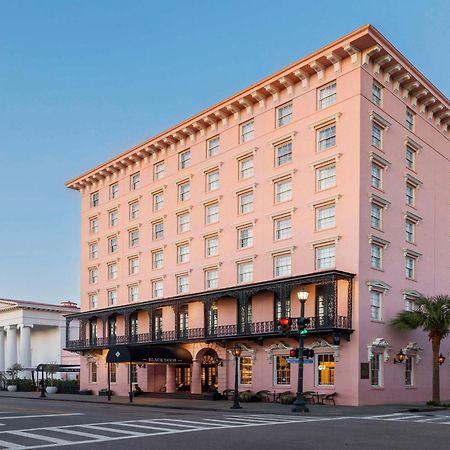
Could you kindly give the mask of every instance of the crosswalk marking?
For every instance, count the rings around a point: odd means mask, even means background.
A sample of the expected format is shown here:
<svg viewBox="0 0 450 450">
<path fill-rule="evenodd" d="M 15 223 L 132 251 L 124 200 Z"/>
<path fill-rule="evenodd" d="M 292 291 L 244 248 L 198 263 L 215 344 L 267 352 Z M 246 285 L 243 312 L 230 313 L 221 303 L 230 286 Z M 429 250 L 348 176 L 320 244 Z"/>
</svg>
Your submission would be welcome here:
<svg viewBox="0 0 450 450">
<path fill-rule="evenodd" d="M 9 442 L 1 440 L 0 441 L 0 446 L 4 447 L 8 449 L 17 449 L 17 450 L 21 449 L 25 449 L 26 447 L 19 444 L 16 444 Z"/>
<path fill-rule="evenodd" d="M 103 426 L 96 425 L 92 425 L 88 424 L 90 425 L 83 425 L 83 427 L 90 429 L 115 433 L 124 434 L 139 437 L 146 436 L 146 433 L 136 432 L 134 432 L 126 430 L 121 429 L 121 430 L 116 429 Z"/>
<path fill-rule="evenodd" d="M 25 431 L 20 431 L 13 430 L 15 431 L 10 431 L 7 433 L 11 434 L 28 438 L 35 440 L 41 440 L 60 445 L 62 445 L 72 442 L 70 441 L 61 439 L 32 433 Z"/>
<path fill-rule="evenodd" d="M 0 420 L 17 419 L 23 419 L 38 418 L 59 417 L 72 416 L 76 416 L 85 415 L 82 413 L 62 413 L 58 414 L 46 414 L 32 415 L 10 416 L 0 416 Z"/>
<path fill-rule="evenodd" d="M 87 437 L 95 439 L 102 439 L 106 436 L 100 434 L 88 433 L 76 430 L 72 430 L 59 428 L 55 428 L 51 430 L 54 431 L 58 433 L 64 433 L 83 437 Z"/>
</svg>

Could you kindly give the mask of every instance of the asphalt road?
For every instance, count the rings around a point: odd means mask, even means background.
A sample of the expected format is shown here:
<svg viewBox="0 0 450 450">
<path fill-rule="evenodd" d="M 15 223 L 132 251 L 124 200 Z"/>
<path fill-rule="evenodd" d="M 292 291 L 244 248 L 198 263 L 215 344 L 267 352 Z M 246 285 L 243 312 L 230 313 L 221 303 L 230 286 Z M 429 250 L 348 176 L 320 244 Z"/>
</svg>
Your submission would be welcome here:
<svg viewBox="0 0 450 450">
<path fill-rule="evenodd" d="M 264 414 L 248 414 L 245 410 L 224 412 L 189 411 L 127 406 L 4 398 L 0 398 L 0 449 L 62 448 L 87 450 L 94 449 L 156 449 L 170 450 L 233 449 L 331 449 L 335 450 L 346 449 L 421 449 L 428 450 L 449 448 L 450 424 L 450 410 L 430 413 L 399 413 L 376 416 L 308 416 Z"/>
</svg>

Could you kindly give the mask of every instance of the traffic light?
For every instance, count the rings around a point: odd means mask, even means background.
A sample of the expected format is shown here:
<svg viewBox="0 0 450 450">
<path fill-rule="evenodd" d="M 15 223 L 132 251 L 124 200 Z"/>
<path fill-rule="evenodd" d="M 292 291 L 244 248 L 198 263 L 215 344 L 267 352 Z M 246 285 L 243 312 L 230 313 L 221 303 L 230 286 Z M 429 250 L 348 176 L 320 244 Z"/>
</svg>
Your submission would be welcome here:
<svg viewBox="0 0 450 450">
<path fill-rule="evenodd" d="M 307 358 L 313 358 L 314 356 L 314 349 L 305 348 L 303 352 L 304 357 Z"/>
<path fill-rule="evenodd" d="M 286 335 L 290 333 L 291 327 L 292 322 L 290 318 L 280 318 L 278 322 L 278 331 Z"/>
<path fill-rule="evenodd" d="M 289 357 L 292 358 L 298 358 L 299 356 L 299 349 L 290 349 L 289 353 Z"/>
<path fill-rule="evenodd" d="M 305 334 L 308 332 L 306 328 L 310 323 L 310 318 L 303 317 L 299 317 L 301 318 L 298 318 L 298 328 L 300 332 L 300 334 Z"/>
</svg>

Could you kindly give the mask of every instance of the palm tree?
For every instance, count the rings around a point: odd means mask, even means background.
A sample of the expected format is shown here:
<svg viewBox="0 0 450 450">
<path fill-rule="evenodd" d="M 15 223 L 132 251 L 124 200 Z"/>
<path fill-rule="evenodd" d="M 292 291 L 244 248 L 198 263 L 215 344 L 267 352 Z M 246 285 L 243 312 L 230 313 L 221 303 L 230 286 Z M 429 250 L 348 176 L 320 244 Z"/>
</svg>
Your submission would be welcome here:
<svg viewBox="0 0 450 450">
<path fill-rule="evenodd" d="M 432 345 L 433 362 L 432 381 L 432 401 L 440 403 L 439 357 L 441 341 L 450 333 L 450 296 L 446 295 L 439 295 L 432 297 L 421 297 L 416 300 L 414 309 L 410 311 L 403 311 L 398 314 L 396 318 L 392 321 L 392 325 L 401 330 L 408 330 L 421 328 L 427 333 Z"/>
</svg>

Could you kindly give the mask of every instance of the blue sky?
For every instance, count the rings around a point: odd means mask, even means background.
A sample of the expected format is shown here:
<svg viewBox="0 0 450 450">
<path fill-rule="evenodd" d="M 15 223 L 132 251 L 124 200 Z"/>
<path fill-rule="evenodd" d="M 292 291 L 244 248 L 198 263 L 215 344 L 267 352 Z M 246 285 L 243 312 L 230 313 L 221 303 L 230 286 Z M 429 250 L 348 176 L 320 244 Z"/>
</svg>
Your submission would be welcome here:
<svg viewBox="0 0 450 450">
<path fill-rule="evenodd" d="M 63 299 L 79 300 L 79 193 L 64 188 L 64 182 L 187 117 L 281 68 L 366 23 L 372 23 L 446 95 L 450 94 L 450 63 L 448 48 L 450 40 L 450 4 L 448 0 L 374 2 L 370 1 L 307 1 L 225 0 L 158 1 L 128 0 L 0 0 L 0 158 L 3 168 L 0 180 L 2 197 L 0 217 L 0 297 L 58 302 Z"/>
</svg>

